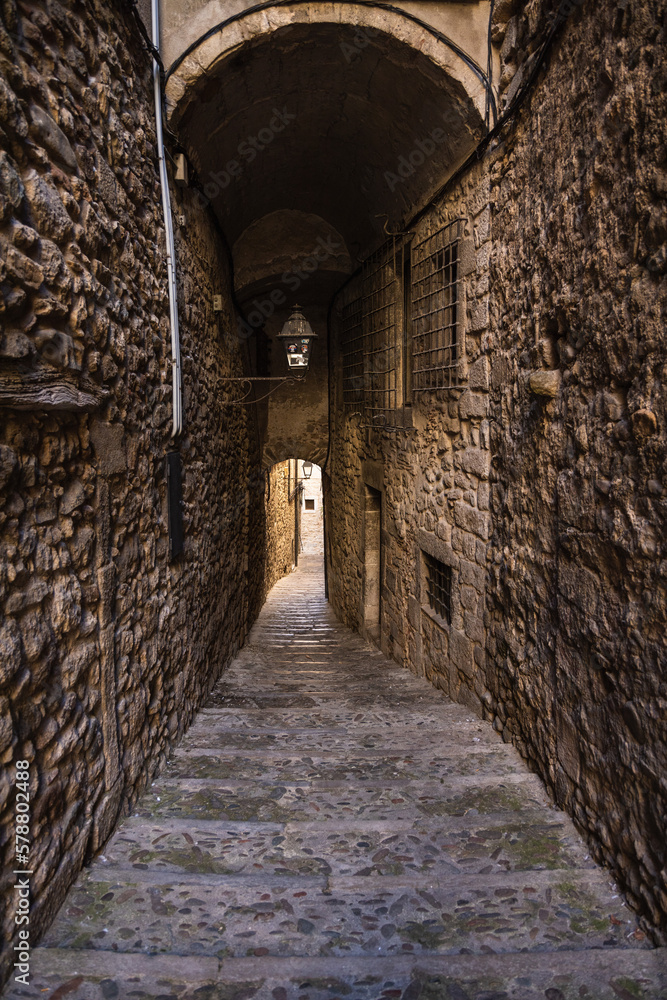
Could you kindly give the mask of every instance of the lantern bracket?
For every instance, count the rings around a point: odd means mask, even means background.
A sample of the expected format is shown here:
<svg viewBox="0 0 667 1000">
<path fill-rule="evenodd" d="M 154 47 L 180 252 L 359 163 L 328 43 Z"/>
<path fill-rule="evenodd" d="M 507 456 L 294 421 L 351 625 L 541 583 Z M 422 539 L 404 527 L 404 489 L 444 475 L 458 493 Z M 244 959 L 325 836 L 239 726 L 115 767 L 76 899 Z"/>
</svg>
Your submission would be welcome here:
<svg viewBox="0 0 667 1000">
<path fill-rule="evenodd" d="M 235 377 L 223 377 L 216 380 L 222 383 L 232 382 L 235 383 L 243 383 L 246 388 L 245 394 L 239 399 L 223 401 L 221 405 L 251 405 L 265 399 L 278 389 L 284 384 L 290 382 L 302 382 L 305 378 L 305 374 L 301 375 L 293 375 L 269 377 L 255 377 L 251 376 Z M 254 398 L 246 402 L 252 391 L 254 382 L 275 382 L 279 383 L 268 392 L 258 398 Z"/>
</svg>

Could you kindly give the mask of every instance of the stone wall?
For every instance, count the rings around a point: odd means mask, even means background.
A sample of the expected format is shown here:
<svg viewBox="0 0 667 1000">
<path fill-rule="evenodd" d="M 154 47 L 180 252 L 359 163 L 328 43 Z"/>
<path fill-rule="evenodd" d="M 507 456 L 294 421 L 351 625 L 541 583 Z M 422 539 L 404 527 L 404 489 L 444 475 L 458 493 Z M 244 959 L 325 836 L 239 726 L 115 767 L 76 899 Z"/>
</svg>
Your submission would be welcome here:
<svg viewBox="0 0 667 1000">
<path fill-rule="evenodd" d="M 666 562 L 665 314 L 667 257 L 667 146 L 665 142 L 665 4 L 629 2 L 597 5 L 587 13 L 576 11 L 515 133 L 497 153 L 491 166 L 494 250 L 490 267 L 493 344 L 491 419 L 493 536 L 490 551 L 488 653 L 489 715 L 506 738 L 514 741 L 591 838 L 598 857 L 610 865 L 640 910 L 663 927 L 667 906 L 665 823 L 667 811 Z M 530 9 L 509 28 L 520 51 L 535 12 Z"/>
<path fill-rule="evenodd" d="M 13 930 L 13 761 L 28 760 L 31 768 L 31 944 L 50 919 L 85 859 L 97 851 L 164 760 L 229 659 L 239 647 L 266 593 L 267 501 L 252 408 L 223 406 L 227 393 L 217 378 L 242 372 L 243 357 L 229 300 L 227 255 L 194 192 L 174 193 L 174 210 L 186 218 L 177 235 L 185 432 L 177 445 L 171 441 L 171 370 L 163 226 L 157 171 L 150 61 L 125 5 L 94 0 L 73 10 L 54 1 L 20 4 L 4 0 L 0 30 L 0 284 L 2 292 L 0 352 L 0 725 L 2 857 L 3 971 L 7 969 Z M 170 562 L 164 456 L 174 448 L 181 454 L 185 547 L 182 555 Z M 225 298 L 223 314 L 212 313 L 213 292 Z"/>
<path fill-rule="evenodd" d="M 365 608 L 364 505 L 369 487 L 382 498 L 382 649 L 494 722 L 505 739 L 513 741 L 585 832 L 598 859 L 608 864 L 654 932 L 667 913 L 664 840 L 667 691 L 665 687 L 665 345 L 663 329 L 667 248 L 664 44 L 664 4 L 630 2 L 585 11 L 570 3 L 571 16 L 516 127 L 420 223 L 413 240 L 462 215 L 469 266 L 462 279 L 467 363 L 461 389 L 414 395 L 411 407 L 398 407 L 390 431 L 364 427 L 364 418 L 343 409 L 340 360 L 336 368 L 328 555 L 330 597 L 342 620 L 370 635 Z M 501 72 L 501 109 L 506 107 L 530 72 L 552 3 L 498 3 L 492 30 Z M 452 567 L 452 606 L 449 626 L 425 608 L 423 552 Z M 359 293 L 352 283 L 339 298 L 332 356 L 340 351 L 340 310 Z"/>
<path fill-rule="evenodd" d="M 382 554 L 381 575 L 382 617 L 381 644 L 384 651 L 430 679 L 452 697 L 477 704 L 484 690 L 478 668 L 484 664 L 484 606 L 486 551 L 489 527 L 488 343 L 488 296 L 489 224 L 488 187 L 481 167 L 471 173 L 444 203 L 434 208 L 416 228 L 412 242 L 415 246 L 456 219 L 461 219 L 459 310 L 462 351 L 459 362 L 460 388 L 413 393 L 389 420 L 394 425 L 385 430 L 368 426 L 368 415 L 347 412 L 343 406 L 340 321 L 334 329 L 340 361 L 333 380 L 336 397 L 332 475 L 329 590 L 332 603 L 343 620 L 364 632 L 365 592 L 370 588 L 364 578 L 364 520 L 365 486 L 381 494 Z M 423 551 L 452 568 L 452 622 L 439 621 L 428 611 L 424 588 Z M 360 293 L 361 279 L 355 280 L 341 293 L 337 313 Z"/>
<path fill-rule="evenodd" d="M 267 593 L 276 582 L 292 570 L 294 559 L 293 555 L 294 531 L 294 504 L 289 502 L 289 460 L 276 464 L 266 472 L 269 482 L 266 497 L 266 513 L 267 533 L 265 587 Z"/>
</svg>

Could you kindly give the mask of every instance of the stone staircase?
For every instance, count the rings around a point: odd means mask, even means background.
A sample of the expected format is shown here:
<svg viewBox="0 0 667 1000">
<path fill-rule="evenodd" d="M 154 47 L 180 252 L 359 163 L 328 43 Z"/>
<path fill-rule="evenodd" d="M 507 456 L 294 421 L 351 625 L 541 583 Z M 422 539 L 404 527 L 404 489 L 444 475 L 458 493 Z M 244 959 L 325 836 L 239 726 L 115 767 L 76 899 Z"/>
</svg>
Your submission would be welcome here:
<svg viewBox="0 0 667 1000">
<path fill-rule="evenodd" d="M 33 959 L 31 986 L 9 988 L 3 996 L 79 1000 L 432 1000 L 657 1000 L 667 998 L 667 950 L 651 948 L 606 872 L 595 866 L 568 818 L 550 805 L 540 782 L 489 726 L 389 660 L 335 620 L 323 597 L 320 561 L 306 559 L 301 570 L 276 585 L 249 639 L 159 778 L 73 889 Z"/>
</svg>

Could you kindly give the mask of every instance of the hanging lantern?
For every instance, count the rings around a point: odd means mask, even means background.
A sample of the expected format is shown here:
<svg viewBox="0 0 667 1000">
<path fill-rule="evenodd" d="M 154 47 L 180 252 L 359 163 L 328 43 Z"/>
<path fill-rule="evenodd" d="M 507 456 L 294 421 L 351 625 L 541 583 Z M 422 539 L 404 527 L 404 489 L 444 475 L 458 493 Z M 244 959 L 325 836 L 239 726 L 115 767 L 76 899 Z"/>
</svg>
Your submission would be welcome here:
<svg viewBox="0 0 667 1000">
<path fill-rule="evenodd" d="M 282 341 L 286 355 L 289 368 L 297 368 L 306 369 L 309 365 L 312 343 L 317 336 L 296 304 L 291 315 L 284 325 L 278 339 Z"/>
</svg>

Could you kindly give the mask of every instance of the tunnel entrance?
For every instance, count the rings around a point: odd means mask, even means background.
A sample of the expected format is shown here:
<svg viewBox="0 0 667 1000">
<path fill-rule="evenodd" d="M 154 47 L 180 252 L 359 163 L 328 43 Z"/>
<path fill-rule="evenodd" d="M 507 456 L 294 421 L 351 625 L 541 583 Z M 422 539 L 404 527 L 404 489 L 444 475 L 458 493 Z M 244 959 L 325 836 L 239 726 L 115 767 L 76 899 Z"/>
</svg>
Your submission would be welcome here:
<svg viewBox="0 0 667 1000">
<path fill-rule="evenodd" d="M 320 466 L 299 460 L 298 464 L 302 479 L 302 487 L 300 509 L 300 553 L 304 556 L 318 557 L 322 561 L 324 556 L 324 515 L 322 477 L 322 471 Z"/>
<path fill-rule="evenodd" d="M 370 4 L 293 5 L 272 7 L 270 18 L 251 9 L 232 16 L 193 39 L 194 26 L 181 24 L 178 34 L 164 40 L 173 60 L 166 73 L 168 123 L 185 151 L 198 196 L 215 215 L 230 250 L 235 306 L 241 311 L 240 331 L 260 375 L 277 378 L 285 364 L 276 338 L 297 300 L 318 338 L 307 377 L 297 393 L 281 386 L 266 400 L 261 418 L 261 463 L 267 467 L 288 456 L 308 454 L 324 467 L 329 443 L 330 304 L 341 287 L 393 232 L 402 232 L 414 211 L 427 203 L 483 137 L 492 97 L 486 74 L 488 19 L 479 4 L 462 19 L 451 17 L 443 31 L 396 7 L 390 12 Z"/>
</svg>

